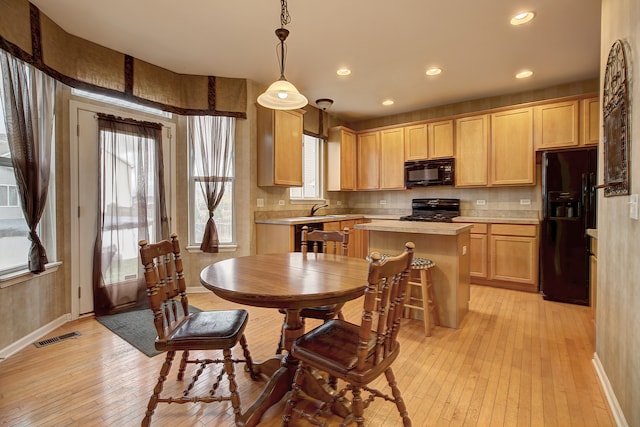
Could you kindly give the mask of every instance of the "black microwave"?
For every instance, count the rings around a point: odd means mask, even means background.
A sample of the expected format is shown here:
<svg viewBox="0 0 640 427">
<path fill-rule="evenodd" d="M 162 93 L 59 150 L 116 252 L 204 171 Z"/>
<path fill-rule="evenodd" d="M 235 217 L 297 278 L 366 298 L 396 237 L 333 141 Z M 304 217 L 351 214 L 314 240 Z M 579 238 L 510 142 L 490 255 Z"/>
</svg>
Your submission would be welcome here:
<svg viewBox="0 0 640 427">
<path fill-rule="evenodd" d="M 442 185 L 454 185 L 454 158 L 444 159 L 405 162 L 404 171 L 405 169 L 405 186 L 408 188 L 421 186 Z"/>
</svg>

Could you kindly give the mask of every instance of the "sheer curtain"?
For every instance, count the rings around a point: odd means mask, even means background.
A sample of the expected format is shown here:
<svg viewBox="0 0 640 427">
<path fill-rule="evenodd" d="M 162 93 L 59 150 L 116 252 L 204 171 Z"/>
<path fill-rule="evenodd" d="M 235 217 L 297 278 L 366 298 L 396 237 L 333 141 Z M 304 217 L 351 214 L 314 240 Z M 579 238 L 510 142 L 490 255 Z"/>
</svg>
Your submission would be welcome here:
<svg viewBox="0 0 640 427">
<path fill-rule="evenodd" d="M 32 242 L 28 253 L 28 269 L 34 273 L 43 272 L 48 261 L 46 251 L 37 232 L 37 228 L 46 205 L 51 165 L 51 148 L 53 141 L 55 80 L 17 59 L 0 49 L 0 63 L 3 77 L 2 92 L 8 141 L 16 183 L 18 187 L 22 210 L 29 229 L 29 238 Z"/>
<path fill-rule="evenodd" d="M 141 305 L 146 301 L 144 279 L 138 255 L 138 242 L 143 239 L 153 242 L 169 238 L 168 221 L 166 213 L 161 124 L 118 118 L 110 115 L 98 114 L 99 146 L 99 175 L 98 227 L 94 249 L 94 310 L 97 316 Z"/>
<path fill-rule="evenodd" d="M 214 253 L 219 252 L 219 239 L 214 217 L 214 213 L 223 197 L 225 189 L 225 179 L 230 171 L 231 165 L 235 131 L 235 118 L 216 116 L 189 116 L 188 121 L 188 137 L 191 148 L 193 175 L 197 177 L 206 202 L 209 215 L 205 228 L 200 248 L 203 252 Z"/>
</svg>

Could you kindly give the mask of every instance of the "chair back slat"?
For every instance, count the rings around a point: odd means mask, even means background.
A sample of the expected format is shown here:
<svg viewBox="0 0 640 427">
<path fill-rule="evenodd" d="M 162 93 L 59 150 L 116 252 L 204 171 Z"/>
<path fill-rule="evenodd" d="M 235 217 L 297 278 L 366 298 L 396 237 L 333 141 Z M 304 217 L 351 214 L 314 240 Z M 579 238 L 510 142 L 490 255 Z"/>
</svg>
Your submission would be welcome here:
<svg viewBox="0 0 640 427">
<path fill-rule="evenodd" d="M 337 254 L 346 256 L 348 252 L 349 231 L 347 227 L 344 228 L 342 232 L 338 231 L 330 231 L 318 230 L 308 231 L 308 227 L 304 226 L 302 230 L 301 245 L 301 250 L 304 255 L 311 249 L 316 255 L 319 251 L 320 243 L 322 243 L 322 250 L 324 253 Z"/>
<path fill-rule="evenodd" d="M 139 241 L 141 261 L 144 267 L 144 273 L 149 304 L 154 316 L 154 323 L 159 339 L 164 340 L 176 326 L 188 313 L 188 300 L 179 243 L 176 233 L 171 235 L 171 240 L 165 240 L 150 245 L 146 240 Z"/>
<path fill-rule="evenodd" d="M 375 252 L 370 255 L 370 261 L 367 287 L 365 290 L 362 320 L 360 327 L 356 369 L 363 370 L 367 364 L 377 364 L 396 349 L 400 322 L 413 255 L 413 250 L 415 246 L 412 242 L 407 242 L 404 253 L 394 257 L 382 257 L 379 253 Z M 371 352 L 370 343 L 375 338 L 375 348 Z M 368 359 L 373 356 L 373 360 Z"/>
</svg>

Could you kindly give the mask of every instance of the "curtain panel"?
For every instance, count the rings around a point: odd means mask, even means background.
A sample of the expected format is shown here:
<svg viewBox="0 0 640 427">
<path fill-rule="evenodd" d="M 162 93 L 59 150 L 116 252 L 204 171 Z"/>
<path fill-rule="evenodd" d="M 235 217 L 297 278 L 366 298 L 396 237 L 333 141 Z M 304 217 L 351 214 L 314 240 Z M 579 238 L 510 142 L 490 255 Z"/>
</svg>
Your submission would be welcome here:
<svg viewBox="0 0 640 427">
<path fill-rule="evenodd" d="M 28 227 L 31 244 L 28 256 L 28 267 L 30 272 L 37 273 L 45 271 L 45 266 L 48 262 L 46 251 L 37 232 L 39 222 L 45 208 L 48 192 L 51 163 L 51 147 L 53 143 L 55 81 L 43 73 L 31 67 L 9 54 L 0 50 L 0 64 L 3 76 L 2 91 L 6 126 L 11 158 L 22 209 Z"/>
<path fill-rule="evenodd" d="M 193 116 L 188 118 L 188 136 L 191 154 L 192 175 L 197 178 L 207 206 L 209 217 L 205 226 L 200 248 L 203 252 L 214 253 L 219 252 L 219 239 L 214 217 L 215 211 L 223 197 L 225 189 L 225 179 L 228 175 L 232 165 L 235 129 L 235 119 L 225 117 Z"/>
<path fill-rule="evenodd" d="M 146 304 L 144 277 L 138 254 L 138 242 L 143 239 L 152 242 L 168 239 L 169 235 L 165 196 L 161 125 L 156 123 L 142 122 L 98 113 L 99 148 L 98 169 L 98 212 L 93 271 L 94 291 L 94 311 L 98 316 Z"/>
</svg>

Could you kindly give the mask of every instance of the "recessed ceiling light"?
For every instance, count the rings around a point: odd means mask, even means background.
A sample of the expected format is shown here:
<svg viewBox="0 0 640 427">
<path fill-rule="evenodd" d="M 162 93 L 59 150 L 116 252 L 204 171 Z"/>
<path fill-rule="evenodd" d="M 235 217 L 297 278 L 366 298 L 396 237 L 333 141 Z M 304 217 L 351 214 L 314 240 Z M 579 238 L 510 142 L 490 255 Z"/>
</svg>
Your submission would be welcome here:
<svg viewBox="0 0 640 427">
<path fill-rule="evenodd" d="M 511 18 L 510 23 L 515 26 L 524 24 L 529 22 L 535 17 L 535 13 L 531 11 L 526 11 L 528 12 L 523 12 L 519 13 Z"/>
<path fill-rule="evenodd" d="M 530 77 L 534 74 L 533 73 L 531 70 L 524 70 L 518 73 L 514 76 L 518 79 L 522 79 Z"/>
<path fill-rule="evenodd" d="M 344 76 L 350 75 L 351 74 L 351 70 L 347 68 L 341 68 L 336 71 L 337 75 Z"/>
<path fill-rule="evenodd" d="M 426 70 L 426 75 L 432 76 L 440 74 L 442 71 L 442 69 L 437 67 L 430 67 L 430 68 Z"/>
<path fill-rule="evenodd" d="M 389 99 L 382 101 L 382 105 L 386 106 L 390 106 L 394 104 L 394 101 L 390 99 Z"/>
</svg>

